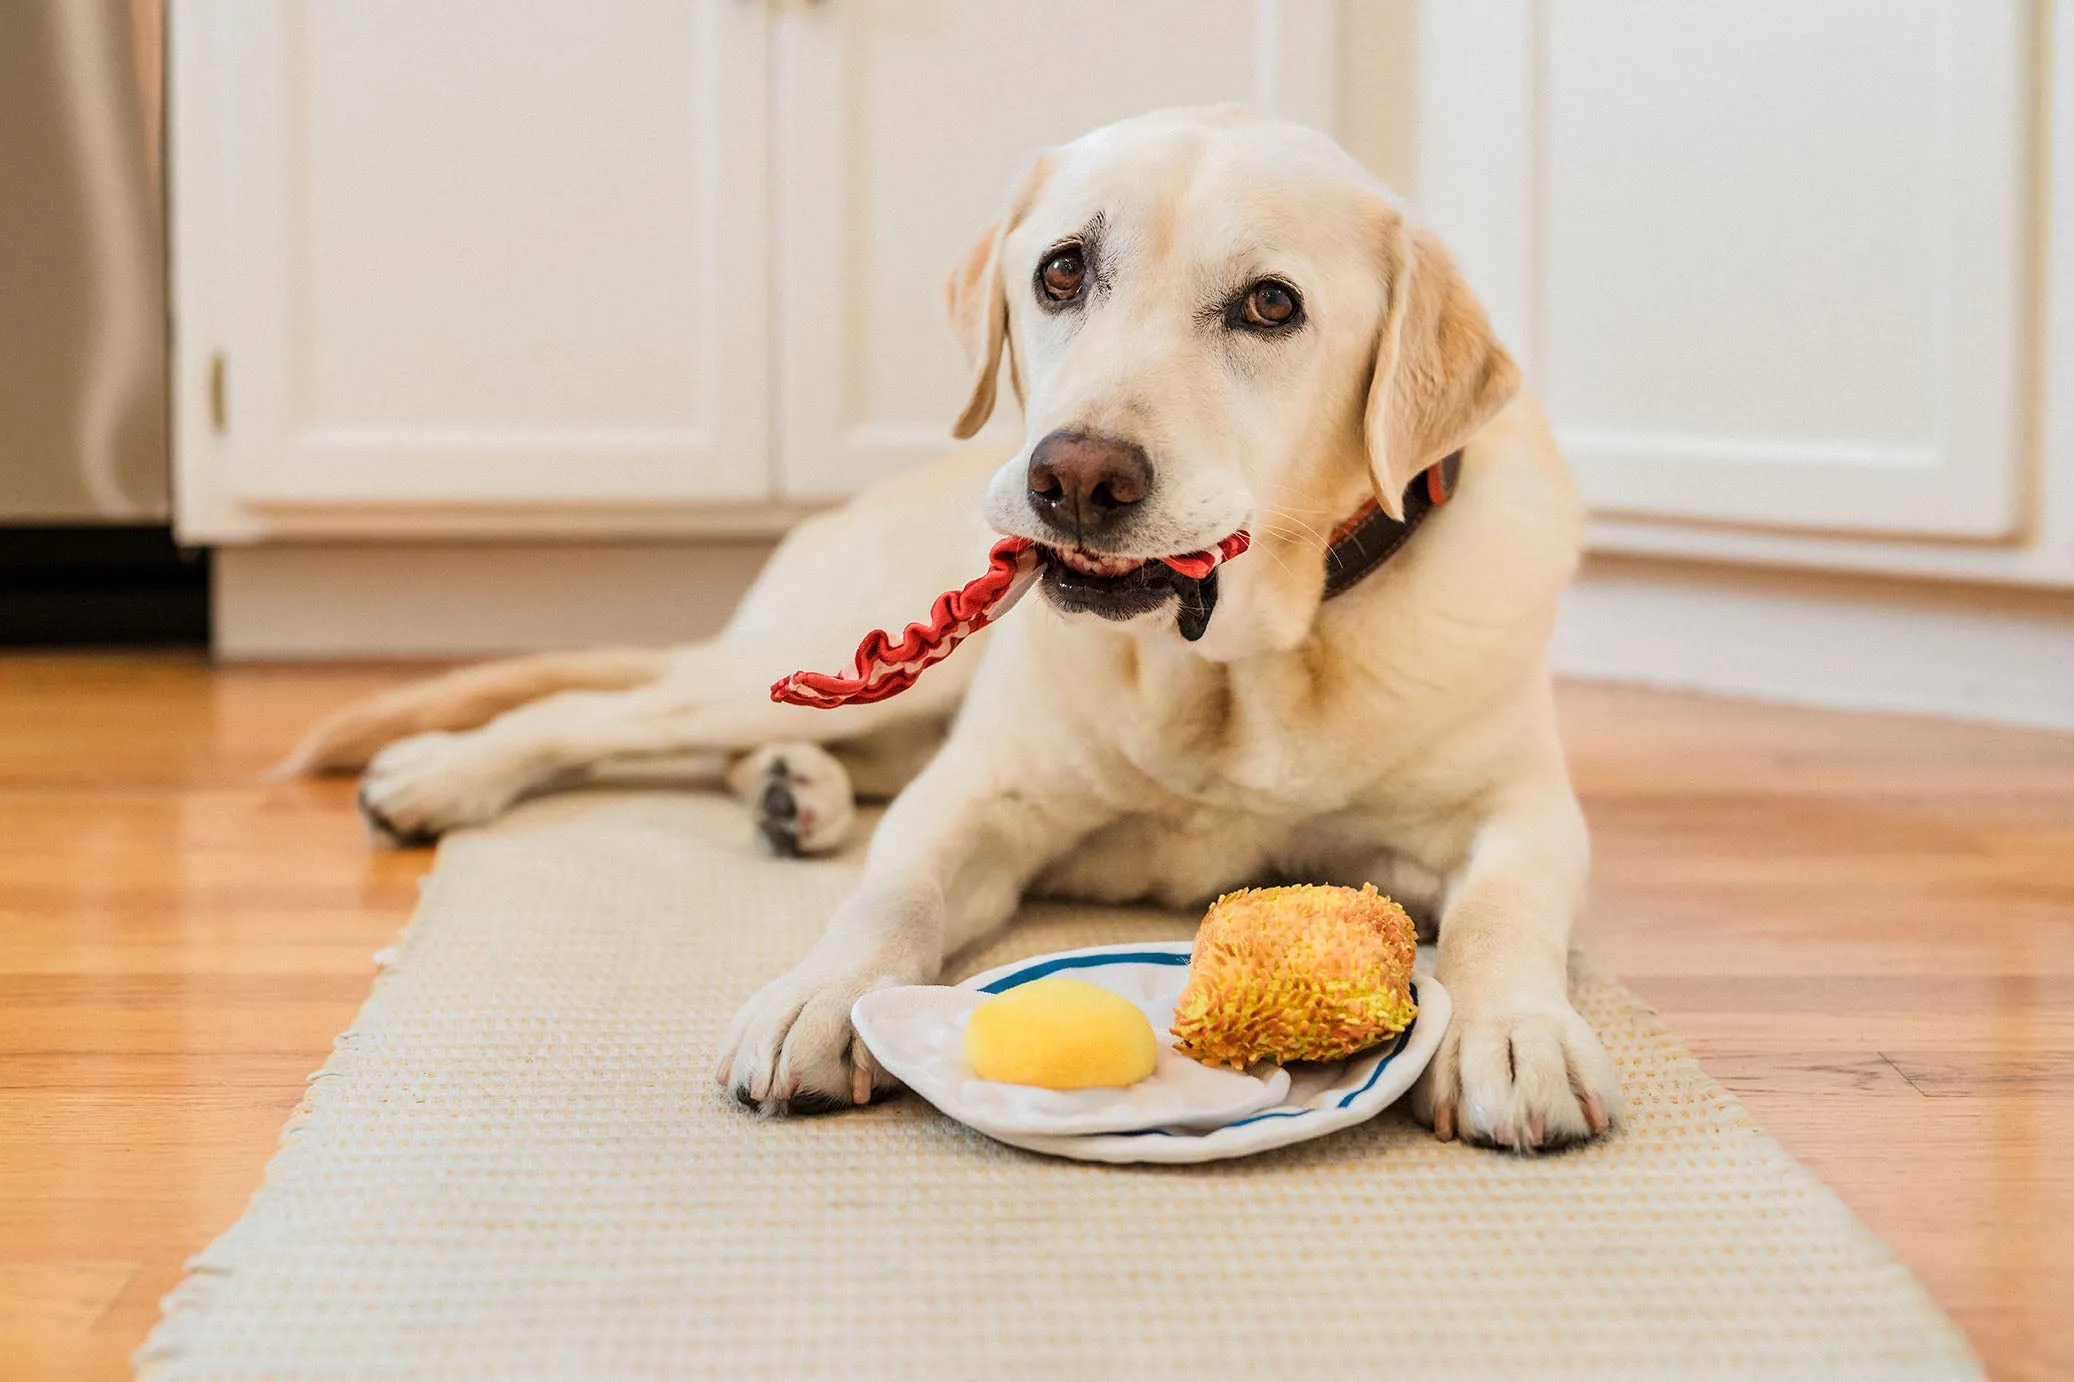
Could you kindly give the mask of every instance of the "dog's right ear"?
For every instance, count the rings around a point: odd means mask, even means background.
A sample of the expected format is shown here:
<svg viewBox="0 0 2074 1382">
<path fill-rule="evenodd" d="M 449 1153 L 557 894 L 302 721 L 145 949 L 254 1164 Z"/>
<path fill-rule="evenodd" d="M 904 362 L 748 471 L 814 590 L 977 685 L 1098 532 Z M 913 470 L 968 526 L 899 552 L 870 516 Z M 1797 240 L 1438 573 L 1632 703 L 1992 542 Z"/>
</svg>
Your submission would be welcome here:
<svg viewBox="0 0 2074 1382">
<path fill-rule="evenodd" d="M 1002 259 L 1005 240 L 1023 218 L 1048 179 L 1054 162 L 1054 155 L 1048 149 L 1033 156 L 1013 180 L 1002 214 L 989 224 L 946 280 L 945 291 L 951 325 L 973 369 L 969 398 L 952 428 L 954 437 L 971 438 L 986 422 L 993 411 L 1003 351 L 1009 351 L 1012 382 L 1020 400 L 1021 386 L 1008 337 L 1009 314 Z"/>
</svg>

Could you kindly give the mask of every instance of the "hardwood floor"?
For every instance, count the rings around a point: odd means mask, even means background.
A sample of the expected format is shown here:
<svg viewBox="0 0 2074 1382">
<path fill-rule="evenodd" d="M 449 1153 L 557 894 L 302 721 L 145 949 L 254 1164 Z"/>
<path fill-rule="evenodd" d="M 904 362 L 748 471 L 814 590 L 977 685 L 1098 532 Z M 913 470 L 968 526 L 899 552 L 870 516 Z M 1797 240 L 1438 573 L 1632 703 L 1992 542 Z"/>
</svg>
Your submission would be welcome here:
<svg viewBox="0 0 2074 1382">
<path fill-rule="evenodd" d="M 1575 773 L 1595 830 L 1597 863 L 1582 939 L 1654 1004 L 1771 1131 L 1827 1180 L 1921 1277 L 2002 1379 L 2074 1377 L 2074 974 L 2074 739 L 1892 718 L 1808 712 L 1601 686 L 1565 685 L 1561 697 Z M 430 855 L 370 850 L 351 817 L 348 782 L 266 784 L 257 775 L 316 713 L 405 676 L 401 668 L 213 668 L 179 657 L 0 657 L 0 1378 L 119 1377 L 185 1259 L 230 1223 L 257 1182 L 286 1114 L 369 988 L 372 952 L 391 941 Z"/>
</svg>

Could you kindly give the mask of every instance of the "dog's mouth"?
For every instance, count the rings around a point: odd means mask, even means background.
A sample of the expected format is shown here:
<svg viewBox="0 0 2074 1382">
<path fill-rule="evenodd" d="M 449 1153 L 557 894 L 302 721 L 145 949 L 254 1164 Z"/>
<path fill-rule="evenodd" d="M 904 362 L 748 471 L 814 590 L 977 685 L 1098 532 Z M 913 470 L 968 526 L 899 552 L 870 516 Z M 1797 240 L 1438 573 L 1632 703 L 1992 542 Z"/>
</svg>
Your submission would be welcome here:
<svg viewBox="0 0 2074 1382">
<path fill-rule="evenodd" d="M 1076 548 L 1038 546 L 1042 564 L 1041 586 L 1047 598 L 1064 613 L 1090 613 L 1105 619 L 1122 621 L 1155 611 L 1170 600 L 1179 601 L 1178 629 L 1189 642 L 1201 638 L 1216 602 L 1217 573 L 1214 568 L 1199 580 L 1184 574 L 1159 561 L 1115 556 Z"/>
</svg>

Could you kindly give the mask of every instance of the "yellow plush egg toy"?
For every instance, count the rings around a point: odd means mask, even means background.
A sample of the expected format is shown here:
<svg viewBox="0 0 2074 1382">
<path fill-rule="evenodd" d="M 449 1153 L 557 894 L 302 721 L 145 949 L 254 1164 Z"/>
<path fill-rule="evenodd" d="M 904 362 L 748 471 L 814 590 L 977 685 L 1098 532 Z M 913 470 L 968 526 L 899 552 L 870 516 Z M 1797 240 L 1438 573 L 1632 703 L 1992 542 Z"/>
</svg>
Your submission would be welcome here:
<svg viewBox="0 0 2074 1382">
<path fill-rule="evenodd" d="M 1195 940 L 1188 982 L 1176 1004 L 1173 1031 L 1179 1051 L 1204 1063 L 1243 1068 L 1262 1061 L 1335 1060 L 1367 1049 L 1405 1029 L 1417 1012 L 1410 985 L 1416 950 L 1415 927 L 1403 909 L 1375 889 L 1306 885 L 1243 890 L 1220 897 L 1206 914 Z"/>
<path fill-rule="evenodd" d="M 1082 980 L 1055 976 L 1018 986 L 975 1007 L 963 1035 L 966 1061 L 980 1078 L 1060 1090 L 1133 1084 L 1151 1074 L 1157 1062 L 1158 1042 L 1150 1022 L 1139 1008 L 1119 995 Z"/>
</svg>

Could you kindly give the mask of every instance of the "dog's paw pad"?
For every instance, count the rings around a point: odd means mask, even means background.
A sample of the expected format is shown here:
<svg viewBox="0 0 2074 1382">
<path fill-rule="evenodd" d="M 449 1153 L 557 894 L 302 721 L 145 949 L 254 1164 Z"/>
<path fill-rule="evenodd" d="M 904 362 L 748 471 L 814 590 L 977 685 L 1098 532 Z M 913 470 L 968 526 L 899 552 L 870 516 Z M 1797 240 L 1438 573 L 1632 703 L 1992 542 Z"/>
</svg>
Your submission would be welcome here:
<svg viewBox="0 0 2074 1382">
<path fill-rule="evenodd" d="M 747 758 L 732 778 L 737 792 L 749 802 L 760 834 L 778 855 L 792 857 L 822 853 L 839 847 L 848 839 L 855 822 L 855 804 L 850 780 L 843 765 L 819 745 L 802 743 L 768 746 Z"/>
<path fill-rule="evenodd" d="M 791 789 L 788 764 L 784 757 L 773 757 L 765 769 L 763 786 L 757 806 L 758 829 L 776 853 L 786 856 L 801 855 L 799 803 Z"/>
</svg>

